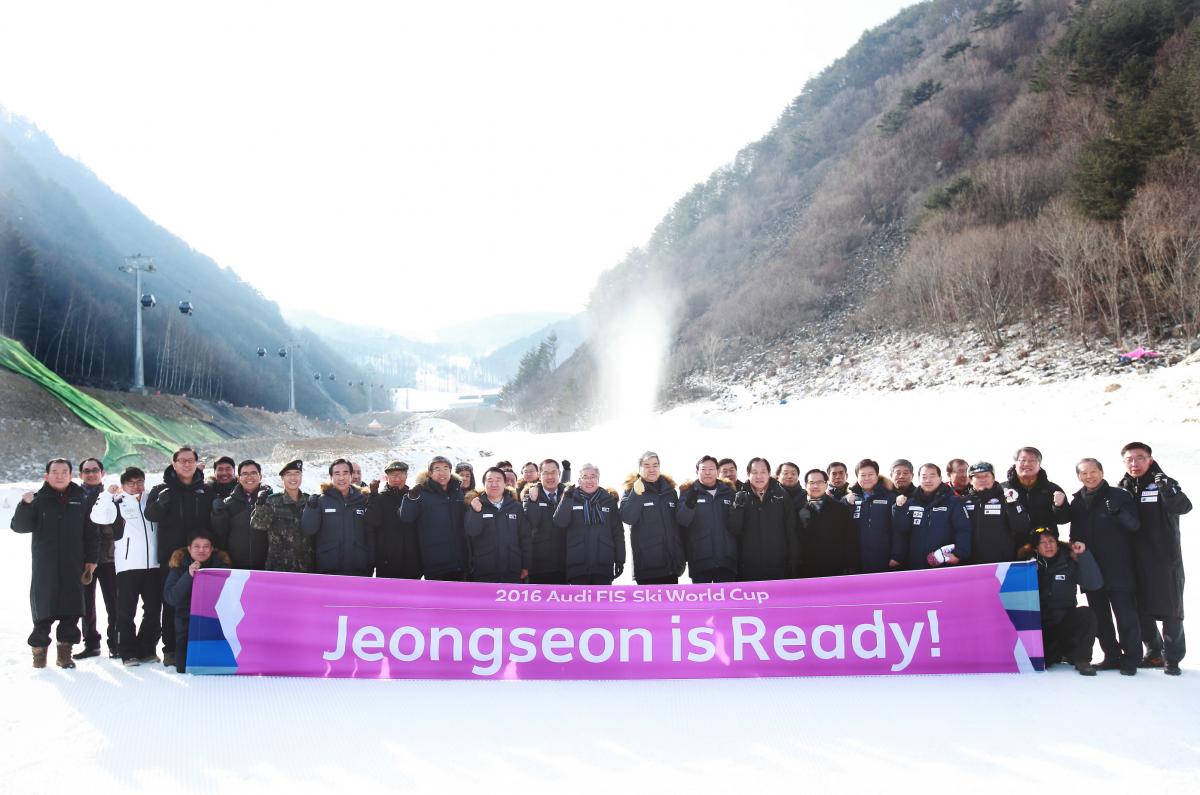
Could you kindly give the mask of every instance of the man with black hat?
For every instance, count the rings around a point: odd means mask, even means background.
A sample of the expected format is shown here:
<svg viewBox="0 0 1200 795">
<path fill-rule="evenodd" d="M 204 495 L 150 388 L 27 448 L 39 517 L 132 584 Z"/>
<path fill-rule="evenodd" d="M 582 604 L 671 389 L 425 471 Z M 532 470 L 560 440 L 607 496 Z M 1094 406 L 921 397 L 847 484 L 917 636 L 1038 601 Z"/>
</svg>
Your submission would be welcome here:
<svg viewBox="0 0 1200 795">
<path fill-rule="evenodd" d="M 1076 605 L 1078 590 L 1093 591 L 1103 588 L 1103 579 L 1098 565 L 1084 543 L 1076 541 L 1068 547 L 1059 543 L 1057 526 L 1035 528 L 1032 534 L 1037 563 L 1044 653 L 1046 668 L 1064 660 L 1072 663 L 1081 675 L 1094 676 L 1097 671 L 1090 661 L 1096 637 L 1096 616 L 1090 608 Z"/>
<path fill-rule="evenodd" d="M 467 570 L 468 558 L 464 521 L 466 508 L 459 478 L 451 472 L 452 465 L 448 457 L 437 455 L 430 461 L 427 471 L 420 474 L 417 484 L 406 494 L 401 505 L 399 517 L 402 522 L 410 522 L 416 525 L 424 576 L 428 580 L 463 580 Z"/>
<path fill-rule="evenodd" d="M 313 572 L 314 554 L 312 540 L 300 530 L 300 521 L 308 496 L 300 490 L 303 472 L 303 462 L 299 459 L 288 462 L 279 472 L 283 485 L 282 491 L 258 496 L 250 518 L 250 527 L 267 533 L 267 554 L 263 570 L 305 573 Z"/>
<path fill-rule="evenodd" d="M 416 526 L 409 522 L 402 522 L 399 515 L 403 497 L 408 493 L 407 478 L 410 465 L 400 460 L 393 460 L 387 464 L 384 470 L 386 480 L 382 485 L 378 479 L 371 482 L 366 517 L 368 527 L 376 535 L 376 577 L 386 578 L 420 579 L 422 575 L 421 559 Z"/>
<path fill-rule="evenodd" d="M 1017 559 L 1017 550 L 1027 542 L 1029 530 L 1028 515 L 1021 505 L 1014 490 L 1004 488 L 995 480 L 993 464 L 981 461 L 970 466 L 968 471 L 970 486 L 963 502 L 971 519 L 972 529 L 971 555 L 967 563 L 978 564 L 1009 562 Z M 954 490 L 953 483 L 946 483 Z"/>
<path fill-rule="evenodd" d="M 1132 441 L 1121 450 L 1126 473 L 1119 485 L 1137 499 L 1141 526 L 1139 540 L 1133 549 L 1138 573 L 1138 610 L 1143 642 L 1147 648 L 1140 667 L 1165 667 L 1165 674 L 1176 676 L 1182 673 L 1179 664 L 1186 652 L 1183 619 L 1184 570 L 1180 536 L 1179 517 L 1192 511 L 1192 504 L 1177 482 L 1165 474 L 1153 457 L 1150 445 Z M 1162 621 L 1162 633 L 1157 626 Z"/>
</svg>

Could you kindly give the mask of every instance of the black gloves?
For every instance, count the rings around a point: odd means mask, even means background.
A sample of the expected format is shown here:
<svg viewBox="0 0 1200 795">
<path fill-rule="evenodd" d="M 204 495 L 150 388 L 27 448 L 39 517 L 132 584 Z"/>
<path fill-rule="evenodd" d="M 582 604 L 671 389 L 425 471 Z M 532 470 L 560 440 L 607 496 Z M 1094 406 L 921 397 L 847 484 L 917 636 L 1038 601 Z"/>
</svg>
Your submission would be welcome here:
<svg viewBox="0 0 1200 795">
<path fill-rule="evenodd" d="M 613 578 L 614 580 L 620 577 L 623 572 L 624 568 L 624 563 L 614 563 L 614 574 Z"/>
<path fill-rule="evenodd" d="M 562 469 L 561 478 L 562 482 L 567 483 L 571 481 L 571 462 L 565 459 L 562 462 Z"/>
<path fill-rule="evenodd" d="M 257 491 L 255 503 L 260 505 L 265 503 L 268 497 L 273 491 L 269 485 L 264 485 Z"/>
<path fill-rule="evenodd" d="M 1105 507 L 1108 512 L 1113 515 L 1117 515 L 1120 511 L 1120 507 L 1110 498 L 1105 498 Z"/>
<path fill-rule="evenodd" d="M 693 488 L 688 490 L 685 499 L 686 506 L 690 509 L 695 508 L 697 503 L 698 495 L 696 490 Z"/>
<path fill-rule="evenodd" d="M 320 496 L 317 494 L 313 494 L 308 497 L 307 503 L 307 507 L 314 509 L 318 509 L 320 505 Z"/>
<path fill-rule="evenodd" d="M 740 491 L 735 495 L 734 502 L 734 507 L 743 508 L 749 503 L 749 493 L 745 491 Z"/>
<path fill-rule="evenodd" d="M 798 511 L 798 518 L 802 525 L 806 525 L 812 518 L 812 511 L 806 506 Z"/>
<path fill-rule="evenodd" d="M 170 489 L 164 489 L 159 492 L 156 498 L 156 503 L 162 511 L 168 510 L 170 505 Z"/>
<path fill-rule="evenodd" d="M 564 496 L 571 496 L 574 494 L 576 487 L 573 483 L 572 485 L 568 485 L 564 492 Z"/>
</svg>

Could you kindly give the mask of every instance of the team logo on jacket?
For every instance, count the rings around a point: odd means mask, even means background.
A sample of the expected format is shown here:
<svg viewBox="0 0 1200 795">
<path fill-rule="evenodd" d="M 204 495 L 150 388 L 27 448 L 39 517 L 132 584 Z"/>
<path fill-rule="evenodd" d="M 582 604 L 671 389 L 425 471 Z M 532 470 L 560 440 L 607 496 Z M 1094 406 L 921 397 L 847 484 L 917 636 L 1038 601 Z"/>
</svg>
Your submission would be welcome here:
<svg viewBox="0 0 1200 795">
<path fill-rule="evenodd" d="M 1157 486 L 1148 486 L 1142 493 L 1140 499 L 1141 503 L 1150 503 L 1157 502 L 1159 496 Z"/>
<path fill-rule="evenodd" d="M 511 520 L 516 520 L 518 515 L 510 513 L 509 515 L 508 513 L 508 518 Z"/>
</svg>

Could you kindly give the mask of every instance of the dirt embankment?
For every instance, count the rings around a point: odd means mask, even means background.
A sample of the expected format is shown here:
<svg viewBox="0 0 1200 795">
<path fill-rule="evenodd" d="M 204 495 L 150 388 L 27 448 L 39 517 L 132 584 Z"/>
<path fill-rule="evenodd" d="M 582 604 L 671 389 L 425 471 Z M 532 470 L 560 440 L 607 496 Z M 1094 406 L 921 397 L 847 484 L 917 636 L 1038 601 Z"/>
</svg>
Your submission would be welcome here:
<svg viewBox="0 0 1200 795">
<path fill-rule="evenodd" d="M 169 395 L 147 395 L 87 389 L 87 394 L 118 410 L 136 412 L 165 422 L 180 435 L 181 442 L 197 447 L 203 460 L 211 462 L 221 455 L 276 461 L 334 451 L 339 455 L 387 447 L 400 419 L 381 415 L 378 429 L 324 420 Z M 90 456 L 103 457 L 107 445 L 103 434 L 89 427 L 44 389 L 25 377 L 0 368 L 0 481 L 25 480 L 39 478 L 47 460 L 61 456 L 75 462 Z M 154 471 L 166 466 L 168 458 L 157 451 L 147 450 L 141 465 Z"/>
</svg>

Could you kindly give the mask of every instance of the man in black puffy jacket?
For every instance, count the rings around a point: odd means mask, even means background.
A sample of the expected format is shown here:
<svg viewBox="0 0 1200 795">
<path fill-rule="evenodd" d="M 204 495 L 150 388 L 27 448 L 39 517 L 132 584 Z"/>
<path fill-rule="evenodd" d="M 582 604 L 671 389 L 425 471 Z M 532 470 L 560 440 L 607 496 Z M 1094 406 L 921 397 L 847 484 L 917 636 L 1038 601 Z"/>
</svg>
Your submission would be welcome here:
<svg viewBox="0 0 1200 795">
<path fill-rule="evenodd" d="M 367 525 L 375 535 L 376 555 L 376 576 L 383 578 L 420 579 L 423 574 L 416 526 L 412 523 L 399 520 L 402 501 L 409 489 L 406 483 L 409 467 L 405 461 L 393 460 L 384 468 L 385 482 L 371 481 L 367 513 Z"/>
<path fill-rule="evenodd" d="M 558 461 L 546 458 L 540 464 L 538 482 L 527 485 L 521 493 L 522 506 L 531 527 L 532 539 L 532 559 L 528 581 L 532 584 L 566 584 L 566 538 L 564 530 L 554 525 L 553 515 L 562 499 L 566 488 L 560 477 L 561 470 Z"/>
<path fill-rule="evenodd" d="M 621 520 L 629 526 L 634 566 L 634 578 L 639 585 L 676 584 L 685 567 L 686 559 L 675 515 L 678 497 L 673 480 L 660 472 L 659 456 L 652 452 L 646 452 L 640 457 L 638 471 L 627 477 L 620 505 Z"/>
<path fill-rule="evenodd" d="M 1140 442 L 1131 442 L 1121 450 L 1127 473 L 1119 484 L 1137 500 L 1140 525 L 1140 539 L 1135 549 L 1139 588 L 1138 593 L 1139 621 L 1146 650 L 1141 667 L 1163 667 L 1165 654 L 1165 673 L 1176 676 L 1181 673 L 1179 665 L 1186 652 L 1183 619 L 1184 572 L 1179 523 L 1179 516 L 1191 512 L 1192 504 L 1177 482 L 1165 474 L 1153 458 L 1150 446 Z M 1162 621 L 1161 635 L 1157 626 Z"/>
<path fill-rule="evenodd" d="M 237 465 L 237 484 L 228 496 L 214 501 L 211 523 L 215 546 L 227 552 L 235 569 L 263 570 L 267 559 L 268 543 L 266 530 L 252 528 L 251 519 L 254 508 L 258 500 L 267 498 L 272 491 L 269 486 L 262 484 L 261 469 L 257 461 L 247 460 Z"/>
<path fill-rule="evenodd" d="M 1071 517 L 1065 490 L 1050 480 L 1041 466 L 1042 454 L 1036 447 L 1026 446 L 1018 449 L 1014 455 L 1014 464 L 1007 472 L 1004 488 L 1014 490 L 1020 503 L 1028 517 L 1030 527 L 1050 527 L 1064 524 L 1070 521 Z"/>
<path fill-rule="evenodd" d="M 806 501 L 799 509 L 797 514 L 800 545 L 800 561 L 799 576 L 804 578 L 837 576 L 857 573 L 862 565 L 858 531 L 849 508 L 843 501 L 832 496 L 824 470 L 812 469 L 805 474 Z"/>
<path fill-rule="evenodd" d="M 680 497 L 676 511 L 676 518 L 685 542 L 689 575 L 693 583 L 733 582 L 737 580 L 738 558 L 738 540 L 729 528 L 728 521 L 735 493 L 731 483 L 717 478 L 718 464 L 716 457 L 705 455 L 696 464 L 697 479 L 680 484 Z"/>
<path fill-rule="evenodd" d="M 1106 656 L 1099 667 L 1103 670 L 1119 669 L 1123 675 L 1135 675 L 1140 661 L 1142 644 L 1136 604 L 1137 579 L 1134 558 L 1134 537 L 1140 527 L 1135 503 L 1129 493 L 1104 481 L 1102 464 L 1094 458 L 1084 458 L 1076 465 L 1076 472 L 1083 487 L 1075 493 L 1070 504 L 1071 516 L 1071 542 L 1082 541 L 1095 557 L 1104 580 L 1103 588 L 1086 592 L 1089 605 L 1096 614 L 1098 638 Z M 1116 629 L 1112 622 L 1115 613 Z"/>
<path fill-rule="evenodd" d="M 1103 580 L 1099 567 L 1084 543 L 1076 541 L 1069 547 L 1059 544 L 1057 527 L 1039 527 L 1032 532 L 1037 564 L 1044 652 L 1047 669 L 1063 659 L 1072 663 L 1081 675 L 1094 676 L 1096 672 L 1091 662 L 1092 651 L 1096 637 L 1096 617 L 1089 607 L 1078 606 L 1076 597 L 1079 590 L 1096 591 L 1103 587 Z"/>
<path fill-rule="evenodd" d="M 445 456 L 434 456 L 426 472 L 419 475 L 417 483 L 402 500 L 399 515 L 401 521 L 416 525 L 424 575 L 427 580 L 459 581 L 464 579 L 468 564 L 468 557 L 464 526 L 465 507 L 459 478 L 451 472 L 451 462 Z"/>
<path fill-rule="evenodd" d="M 622 574 L 626 559 L 624 526 L 619 517 L 616 492 L 599 486 L 599 469 L 589 462 L 579 469 L 578 486 L 568 486 L 553 516 L 554 525 L 565 530 L 566 560 L 565 574 L 568 583 L 574 585 L 608 585 Z"/>
<path fill-rule="evenodd" d="M 978 462 L 969 468 L 970 487 L 963 501 L 972 522 L 971 564 L 983 564 L 1009 562 L 1017 559 L 1017 551 L 1028 542 L 1029 520 L 1015 490 L 1003 488 L 995 479 L 993 465 L 987 462 Z"/>
<path fill-rule="evenodd" d="M 164 584 L 170 572 L 169 561 L 175 551 L 186 546 L 199 533 L 211 536 L 211 514 L 214 496 L 210 486 L 206 484 L 199 469 L 196 451 L 189 447 L 182 447 L 173 454 L 172 464 L 164 471 L 163 483 L 150 490 L 144 515 L 147 520 L 156 523 L 158 528 L 158 556 L 161 578 Z M 175 608 L 164 599 L 162 611 L 163 666 L 175 666 L 176 636 Z"/>
<path fill-rule="evenodd" d="M 370 576 L 374 566 L 374 536 L 368 529 L 366 521 L 366 490 L 353 485 L 350 463 L 340 457 L 329 466 L 331 482 L 322 484 L 320 494 L 310 495 L 301 517 L 301 531 L 314 539 L 316 568 L 316 573 L 352 576 Z"/>
</svg>

